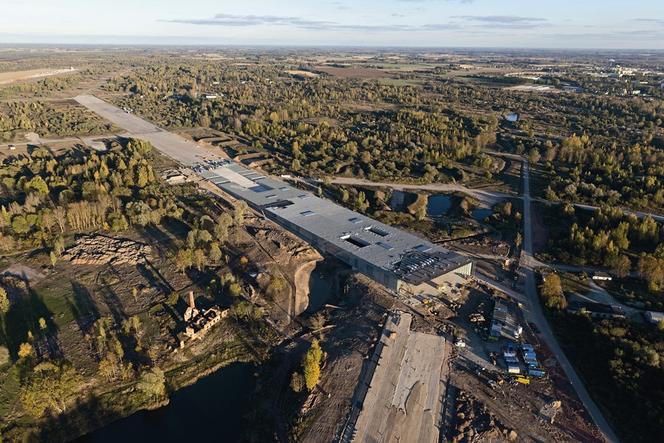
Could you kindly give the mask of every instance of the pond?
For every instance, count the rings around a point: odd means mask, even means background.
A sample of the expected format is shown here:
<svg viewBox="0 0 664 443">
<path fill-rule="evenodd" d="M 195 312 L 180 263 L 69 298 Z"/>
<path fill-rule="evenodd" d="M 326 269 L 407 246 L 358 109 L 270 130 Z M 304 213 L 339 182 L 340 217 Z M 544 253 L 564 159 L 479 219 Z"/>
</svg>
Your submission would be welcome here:
<svg viewBox="0 0 664 443">
<path fill-rule="evenodd" d="M 255 387 L 255 366 L 247 363 L 235 363 L 219 370 L 190 386 L 173 393 L 168 406 L 152 411 L 141 411 L 111 424 L 76 441 L 82 443 L 111 443 L 136 441 L 178 442 L 193 442 L 214 441 L 235 442 L 240 441 L 245 431 L 243 425 L 243 416 L 248 413 L 252 405 L 250 399 Z"/>
<path fill-rule="evenodd" d="M 477 208 L 473 210 L 472 210 L 471 214 L 472 218 L 478 221 L 482 221 L 493 214 L 493 210 L 488 208 Z"/>
<path fill-rule="evenodd" d="M 447 195 L 443 194 L 438 194 L 429 196 L 427 206 L 427 214 L 431 217 L 437 217 L 445 215 L 451 207 L 452 203 L 451 197 Z"/>
<path fill-rule="evenodd" d="M 331 280 L 333 278 L 329 273 L 333 271 L 330 266 L 326 266 L 324 262 L 319 262 L 311 273 L 309 283 L 309 303 L 305 313 L 315 313 L 327 302 L 331 294 L 331 289 L 332 285 Z"/>
<path fill-rule="evenodd" d="M 405 210 L 406 202 L 406 192 L 396 190 L 392 192 L 390 203 L 390 208 L 394 211 L 400 212 Z"/>
</svg>

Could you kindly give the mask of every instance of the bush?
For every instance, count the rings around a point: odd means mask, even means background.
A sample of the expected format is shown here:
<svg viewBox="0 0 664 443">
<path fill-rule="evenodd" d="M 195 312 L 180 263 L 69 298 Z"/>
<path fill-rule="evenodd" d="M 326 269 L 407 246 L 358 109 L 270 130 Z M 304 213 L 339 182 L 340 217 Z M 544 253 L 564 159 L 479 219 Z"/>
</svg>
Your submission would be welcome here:
<svg viewBox="0 0 664 443">
<path fill-rule="evenodd" d="M 0 346 L 0 366 L 7 364 L 9 362 L 10 358 L 9 350 L 4 346 Z"/>
</svg>

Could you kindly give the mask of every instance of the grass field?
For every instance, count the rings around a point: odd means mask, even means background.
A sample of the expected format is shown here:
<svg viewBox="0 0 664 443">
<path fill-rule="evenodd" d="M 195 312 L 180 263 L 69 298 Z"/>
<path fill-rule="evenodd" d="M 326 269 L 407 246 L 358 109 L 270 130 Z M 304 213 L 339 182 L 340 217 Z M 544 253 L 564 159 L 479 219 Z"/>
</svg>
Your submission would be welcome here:
<svg viewBox="0 0 664 443">
<path fill-rule="evenodd" d="M 0 85 L 7 84 L 17 81 L 58 75 L 75 72 L 78 70 L 71 68 L 66 68 L 64 69 L 37 69 L 21 71 L 4 72 L 0 73 Z"/>
</svg>

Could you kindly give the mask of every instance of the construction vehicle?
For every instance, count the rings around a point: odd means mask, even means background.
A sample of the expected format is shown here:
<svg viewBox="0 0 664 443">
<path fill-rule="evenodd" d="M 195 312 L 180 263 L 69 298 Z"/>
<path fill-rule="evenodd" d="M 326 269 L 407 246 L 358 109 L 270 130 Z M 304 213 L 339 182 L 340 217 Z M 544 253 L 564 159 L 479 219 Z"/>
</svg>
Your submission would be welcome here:
<svg viewBox="0 0 664 443">
<path fill-rule="evenodd" d="M 514 379 L 515 381 L 524 385 L 528 385 L 530 384 L 530 380 L 528 378 L 522 377 L 515 377 Z"/>
</svg>

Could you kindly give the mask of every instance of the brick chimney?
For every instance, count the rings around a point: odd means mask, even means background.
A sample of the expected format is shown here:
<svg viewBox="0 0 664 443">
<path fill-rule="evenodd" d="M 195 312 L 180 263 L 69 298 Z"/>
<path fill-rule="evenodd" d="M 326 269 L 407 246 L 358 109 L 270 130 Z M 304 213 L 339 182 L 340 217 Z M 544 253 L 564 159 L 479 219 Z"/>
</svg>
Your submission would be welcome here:
<svg viewBox="0 0 664 443">
<path fill-rule="evenodd" d="M 189 291 L 188 296 L 188 303 L 190 308 L 195 309 L 195 304 L 194 293 L 193 291 Z"/>
</svg>

